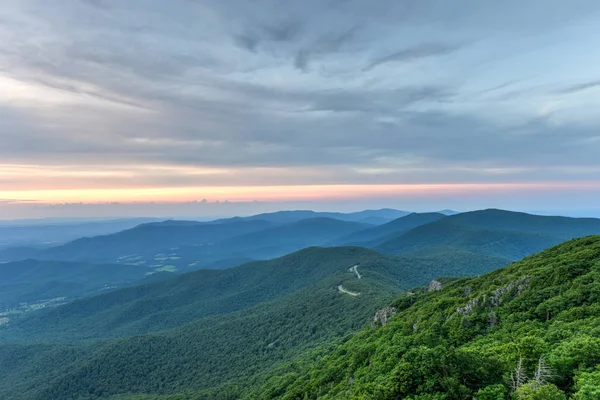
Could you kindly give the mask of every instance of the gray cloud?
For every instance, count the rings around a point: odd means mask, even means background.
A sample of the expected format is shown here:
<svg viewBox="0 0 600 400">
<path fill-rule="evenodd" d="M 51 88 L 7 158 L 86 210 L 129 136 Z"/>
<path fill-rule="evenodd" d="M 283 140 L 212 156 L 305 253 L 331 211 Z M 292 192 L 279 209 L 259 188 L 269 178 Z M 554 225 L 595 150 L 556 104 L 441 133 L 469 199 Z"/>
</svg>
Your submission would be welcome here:
<svg viewBox="0 0 600 400">
<path fill-rule="evenodd" d="M 591 178 L 597 173 L 599 145 L 595 138 L 593 105 L 564 110 L 555 105 L 548 114 L 548 91 L 529 90 L 574 80 L 567 69 L 543 83 L 531 75 L 549 61 L 519 61 L 539 35 L 541 46 L 581 17 L 578 11 L 569 11 L 559 2 L 533 2 L 527 6 L 511 1 L 503 5 L 475 3 L 469 10 L 442 2 L 383 1 L 377 4 L 355 0 L 340 3 L 313 1 L 290 4 L 273 1 L 177 2 L 172 6 L 157 0 L 140 3 L 90 0 L 59 8 L 42 1 L 26 0 L 27 4 L 15 1 L 0 11 L 0 39 L 0 78 L 22 86 L 17 99 L 0 97 L 1 164 L 66 165 L 83 170 L 102 166 L 126 169 L 145 164 L 234 170 L 229 176 L 181 176 L 176 172 L 100 177 L 97 184 L 134 185 L 256 184 L 367 183 L 512 181 Z M 575 96 L 599 83 L 591 78 L 588 82 L 562 90 Z M 17 178 L 0 179 L 0 188 L 27 186 Z M 539 18 L 540 8 L 562 12 L 562 17 Z M 588 16 L 599 7 L 580 3 Z M 84 186 L 83 177 L 70 180 Z M 468 47 L 447 43 L 472 43 Z M 428 60 L 423 68 L 416 60 Z"/>
<path fill-rule="evenodd" d="M 261 30 L 265 37 L 269 40 L 276 42 L 290 42 L 294 40 L 301 33 L 302 29 L 302 24 L 298 21 L 293 20 L 286 22 L 279 22 L 275 24 L 268 26 L 263 26 Z"/>
<path fill-rule="evenodd" d="M 600 87 L 600 80 L 594 80 L 596 81 L 592 81 L 574 85 L 564 88 L 558 91 L 557 92 L 557 93 L 562 94 L 572 94 L 583 91 L 593 88 Z"/>
<path fill-rule="evenodd" d="M 303 50 L 301 50 L 297 52 L 294 60 L 294 64 L 295 68 L 304 72 L 308 72 L 309 60 L 310 62 L 310 57 L 309 53 Z"/>
<path fill-rule="evenodd" d="M 245 33 L 247 34 L 235 34 L 233 37 L 236 44 L 240 47 L 252 52 L 255 52 L 258 45 L 260 41 L 258 37 L 252 34 Z"/>
<path fill-rule="evenodd" d="M 367 71 L 386 63 L 395 62 L 409 62 L 424 58 L 446 55 L 458 50 L 461 47 L 438 43 L 424 43 L 419 45 L 401 50 L 374 60 L 364 69 Z"/>
<path fill-rule="evenodd" d="M 243 33 L 233 34 L 234 43 L 235 43 L 242 48 L 254 52 L 261 43 L 265 42 L 284 43 L 292 42 L 302 33 L 302 24 L 298 21 L 290 20 L 292 21 L 284 22 L 278 21 L 269 25 L 255 26 Z"/>
</svg>

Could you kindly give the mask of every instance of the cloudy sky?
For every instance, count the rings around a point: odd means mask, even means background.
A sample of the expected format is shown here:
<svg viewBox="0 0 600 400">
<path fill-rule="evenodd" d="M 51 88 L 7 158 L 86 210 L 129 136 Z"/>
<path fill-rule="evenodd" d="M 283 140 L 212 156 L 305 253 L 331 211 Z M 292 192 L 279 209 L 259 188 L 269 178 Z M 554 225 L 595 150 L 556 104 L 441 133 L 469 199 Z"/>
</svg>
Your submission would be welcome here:
<svg viewBox="0 0 600 400">
<path fill-rule="evenodd" d="M 197 201 L 200 206 L 225 201 L 274 207 L 317 204 L 313 208 L 389 206 L 400 208 L 476 208 L 489 206 L 533 210 L 586 210 L 596 208 L 600 197 L 600 5 L 597 0 L 414 1 L 410 0 L 169 0 L 2 0 L 0 10 L 0 218 L 80 213 L 131 214 L 135 208 L 122 205 Z M 164 213 L 177 213 L 179 204 L 162 205 Z"/>
</svg>

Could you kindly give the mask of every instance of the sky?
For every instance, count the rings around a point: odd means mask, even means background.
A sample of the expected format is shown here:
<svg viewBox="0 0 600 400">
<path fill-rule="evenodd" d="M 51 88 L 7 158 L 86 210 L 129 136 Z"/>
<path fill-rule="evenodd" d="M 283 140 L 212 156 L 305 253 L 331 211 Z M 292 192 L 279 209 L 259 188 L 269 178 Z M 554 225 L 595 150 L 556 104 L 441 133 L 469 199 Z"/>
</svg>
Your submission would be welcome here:
<svg viewBox="0 0 600 400">
<path fill-rule="evenodd" d="M 0 219 L 76 216 L 241 214 L 283 208 L 352 209 L 390 207 L 420 211 L 447 208 L 462 210 L 492 207 L 562 213 L 600 215 L 600 50 L 600 3 L 596 0 L 507 0 L 503 1 L 457 0 L 306 0 L 297 2 L 274 0 L 3 0 L 0 9 Z"/>
</svg>

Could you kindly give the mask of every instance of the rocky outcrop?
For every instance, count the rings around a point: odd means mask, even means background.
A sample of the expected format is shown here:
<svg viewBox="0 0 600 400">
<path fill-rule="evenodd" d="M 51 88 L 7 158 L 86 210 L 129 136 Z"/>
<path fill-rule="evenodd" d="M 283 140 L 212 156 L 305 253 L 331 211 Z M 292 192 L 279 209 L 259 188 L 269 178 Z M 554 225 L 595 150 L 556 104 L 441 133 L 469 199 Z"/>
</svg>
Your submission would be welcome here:
<svg viewBox="0 0 600 400">
<path fill-rule="evenodd" d="M 388 322 L 390 318 L 396 314 L 397 310 L 396 308 L 392 307 L 386 307 L 382 309 L 377 311 L 375 315 L 371 324 L 371 326 L 385 326 Z"/>
<path fill-rule="evenodd" d="M 440 282 L 436 280 L 432 280 L 429 284 L 428 286 L 428 290 L 429 292 L 442 290 L 443 286 L 444 285 Z"/>
<path fill-rule="evenodd" d="M 479 298 L 474 298 L 469 301 L 464 307 L 461 307 L 457 308 L 456 312 L 463 315 L 467 315 L 471 313 L 472 312 L 474 308 L 478 307 L 480 305 L 480 301 Z"/>
<path fill-rule="evenodd" d="M 489 298 L 489 303 L 492 307 L 500 305 L 507 295 L 514 291 L 512 289 L 516 289 L 514 293 L 510 298 L 511 299 L 520 295 L 529 285 L 530 277 L 526 276 L 521 279 L 513 282 L 506 286 L 495 290 L 493 295 Z"/>
<path fill-rule="evenodd" d="M 471 313 L 476 308 L 480 306 L 487 306 L 491 308 L 500 306 L 505 301 L 509 301 L 517 297 L 529 286 L 530 278 L 528 275 L 518 280 L 514 281 L 503 287 L 494 290 L 491 296 L 485 295 L 471 299 L 465 306 L 457 308 L 456 313 L 465 316 Z M 495 325 L 497 318 L 494 313 L 492 319 Z"/>
</svg>

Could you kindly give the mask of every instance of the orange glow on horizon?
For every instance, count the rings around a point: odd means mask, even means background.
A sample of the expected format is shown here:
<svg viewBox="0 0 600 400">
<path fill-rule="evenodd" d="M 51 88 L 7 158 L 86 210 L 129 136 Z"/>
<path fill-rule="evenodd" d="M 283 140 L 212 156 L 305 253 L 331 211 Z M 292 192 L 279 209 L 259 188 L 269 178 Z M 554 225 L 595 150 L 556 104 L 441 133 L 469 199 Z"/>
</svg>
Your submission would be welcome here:
<svg viewBox="0 0 600 400">
<path fill-rule="evenodd" d="M 245 202 L 252 201 L 328 200 L 338 200 L 377 197 L 402 197 L 406 198 L 438 195 L 479 193 L 488 192 L 541 191 L 567 189 L 600 189 L 600 182 L 535 182 L 531 183 L 465 183 L 425 184 L 327 185 L 267 186 L 191 187 L 159 188 L 99 189 L 24 190 L 14 191 L 0 191 L 0 199 L 7 199 L 17 203 L 95 203 L 118 202 L 122 203 L 145 202 L 157 202 L 172 203 L 198 201 L 205 199 L 212 202 L 217 201 Z"/>
</svg>

